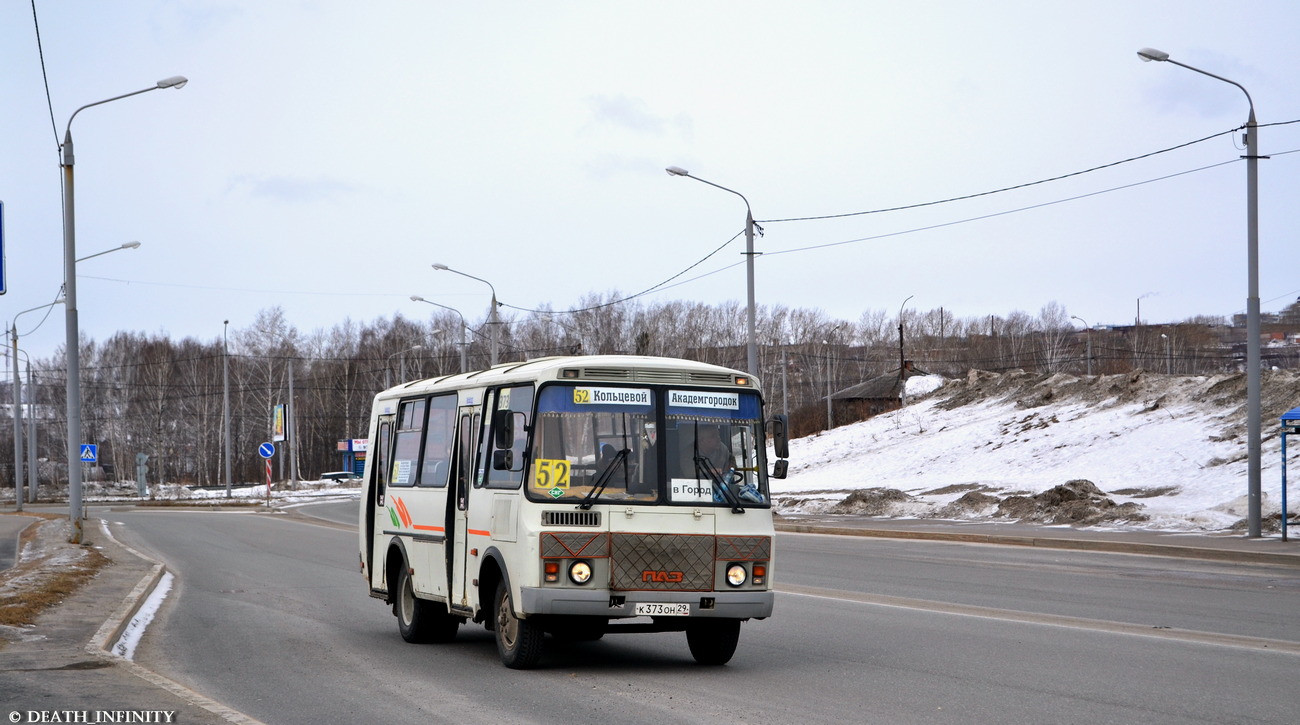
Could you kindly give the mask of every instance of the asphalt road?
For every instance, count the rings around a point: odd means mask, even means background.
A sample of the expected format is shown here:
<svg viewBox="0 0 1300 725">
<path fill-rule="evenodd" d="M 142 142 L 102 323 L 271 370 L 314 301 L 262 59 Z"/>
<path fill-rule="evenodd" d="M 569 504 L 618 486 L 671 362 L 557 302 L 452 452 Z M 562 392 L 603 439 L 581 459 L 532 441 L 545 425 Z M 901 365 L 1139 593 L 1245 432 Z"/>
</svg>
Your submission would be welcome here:
<svg viewBox="0 0 1300 725">
<path fill-rule="evenodd" d="M 693 663 L 682 634 L 611 635 L 596 643 L 551 647 L 537 671 L 517 672 L 501 667 L 489 632 L 468 624 L 453 644 L 417 646 L 402 643 L 387 607 L 368 597 L 356 566 L 356 533 L 338 524 L 317 524 L 278 514 L 149 512 L 110 514 L 116 536 L 165 560 L 179 582 L 136 654 L 138 661 L 244 713 L 269 723 L 378 722 L 785 723 L 835 722 L 1080 723 L 1293 722 L 1295 668 L 1300 662 L 1300 576 L 1296 569 L 962 544 L 801 535 L 780 535 L 775 570 L 779 593 L 774 618 L 744 624 L 737 656 L 724 668 L 703 668 Z M 309 507 L 311 513 L 347 524 L 355 520 L 355 503 Z"/>
</svg>

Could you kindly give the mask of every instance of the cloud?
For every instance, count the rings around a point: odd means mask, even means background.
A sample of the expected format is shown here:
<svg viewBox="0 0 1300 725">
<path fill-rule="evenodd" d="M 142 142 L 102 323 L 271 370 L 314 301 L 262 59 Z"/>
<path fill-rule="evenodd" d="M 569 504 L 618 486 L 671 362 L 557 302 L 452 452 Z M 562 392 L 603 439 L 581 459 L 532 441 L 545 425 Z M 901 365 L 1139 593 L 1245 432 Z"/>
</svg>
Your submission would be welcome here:
<svg viewBox="0 0 1300 725">
<path fill-rule="evenodd" d="M 691 128 L 690 118 L 680 114 L 674 118 L 654 114 L 643 99 L 619 95 L 598 95 L 589 97 L 588 101 L 594 118 L 596 122 L 640 133 L 662 136 L 669 132 L 674 131 L 684 136 L 689 136 Z"/>
<path fill-rule="evenodd" d="M 295 203 L 310 203 L 352 193 L 355 189 L 354 185 L 331 179 L 323 178 L 309 179 L 280 176 L 260 176 L 245 174 L 234 178 L 229 187 L 231 191 L 242 191 L 253 197 Z"/>
</svg>

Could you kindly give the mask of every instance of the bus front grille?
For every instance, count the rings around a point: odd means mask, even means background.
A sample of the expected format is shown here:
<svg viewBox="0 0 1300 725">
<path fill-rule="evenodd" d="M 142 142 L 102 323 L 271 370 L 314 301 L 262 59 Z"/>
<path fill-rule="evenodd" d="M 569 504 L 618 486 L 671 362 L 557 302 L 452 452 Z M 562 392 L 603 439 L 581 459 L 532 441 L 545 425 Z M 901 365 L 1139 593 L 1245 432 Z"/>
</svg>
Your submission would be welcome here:
<svg viewBox="0 0 1300 725">
<path fill-rule="evenodd" d="M 611 588 L 618 590 L 695 591 L 712 591 L 713 585 L 715 540 L 713 536 L 701 535 L 613 533 L 611 537 Z"/>
<path fill-rule="evenodd" d="M 542 521 L 542 526 L 579 527 L 597 527 L 601 525 L 601 513 L 597 511 L 561 511 L 547 510 L 543 512 Z"/>
</svg>

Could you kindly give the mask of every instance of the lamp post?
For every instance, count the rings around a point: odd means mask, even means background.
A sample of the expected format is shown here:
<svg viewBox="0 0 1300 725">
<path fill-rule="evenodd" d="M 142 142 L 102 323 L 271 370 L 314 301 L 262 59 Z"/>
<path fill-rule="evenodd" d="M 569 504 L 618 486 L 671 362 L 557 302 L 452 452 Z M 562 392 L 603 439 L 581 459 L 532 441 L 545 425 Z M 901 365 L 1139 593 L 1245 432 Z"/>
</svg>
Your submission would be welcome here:
<svg viewBox="0 0 1300 725">
<path fill-rule="evenodd" d="M 1091 325 L 1080 317 L 1071 315 L 1071 319 L 1078 320 L 1085 325 L 1086 341 L 1086 363 L 1087 375 L 1091 376 L 1093 372 L 1092 363 Z"/>
<path fill-rule="evenodd" d="M 15 356 L 13 371 L 13 382 L 15 393 L 15 470 L 16 481 L 20 468 L 21 450 L 22 452 L 20 382 L 17 365 L 18 341 L 19 337 L 16 325 L 18 318 L 27 313 L 49 308 L 63 300 L 56 301 L 18 312 L 14 317 L 10 326 L 11 341 Z M 142 245 L 139 241 L 131 241 L 119 246 L 74 260 L 77 263 L 95 257 L 126 249 L 136 249 Z M 34 499 L 35 475 L 29 475 L 29 494 Z M 16 482 L 16 497 L 18 504 L 17 510 L 21 511 L 21 485 Z M 29 473 L 34 472 L 34 467 L 29 460 Z M 31 430 L 35 430 L 34 421 Z M 29 447 L 34 442 L 29 441 Z"/>
<path fill-rule="evenodd" d="M 61 163 L 64 185 L 64 206 L 63 213 L 64 239 L 65 307 L 67 386 L 67 455 L 69 486 L 69 516 L 72 528 L 71 543 L 83 544 L 82 519 L 83 515 L 80 447 L 81 449 L 81 402 L 79 378 L 79 332 L 76 302 L 75 245 L 74 162 L 73 142 L 70 133 L 71 123 L 82 110 L 158 89 L 183 87 L 188 81 L 184 76 L 174 76 L 158 81 L 154 86 L 82 106 L 69 117 L 61 150 Z"/>
<path fill-rule="evenodd" d="M 1167 334 L 1161 332 L 1161 337 L 1164 342 L 1166 356 L 1166 375 L 1172 375 L 1171 350 L 1171 344 Z"/>
<path fill-rule="evenodd" d="M 22 424 L 22 394 L 18 355 L 20 351 L 17 345 L 18 337 L 15 329 L 12 336 L 12 361 L 14 405 L 13 412 L 14 436 L 14 458 L 13 475 L 14 479 L 16 512 L 23 512 L 22 453 L 23 447 Z M 27 364 L 30 373 L 30 357 Z"/>
<path fill-rule="evenodd" d="M 747 370 L 751 375 L 758 376 L 758 362 L 756 328 L 754 261 L 754 237 L 755 225 L 750 204 L 744 195 L 734 190 L 692 175 L 687 170 L 674 166 L 670 166 L 665 169 L 669 175 L 687 177 L 734 194 L 740 197 L 746 206 L 747 212 L 745 227 L 746 243 L 747 295 Z"/>
<path fill-rule="evenodd" d="M 18 318 L 27 313 L 53 306 L 58 301 L 21 311 L 14 316 L 10 326 L 10 331 L 13 360 L 12 368 L 14 396 L 14 470 L 16 511 L 23 511 L 23 493 L 20 473 L 23 443 L 21 420 L 21 383 L 18 370 L 19 337 L 16 325 Z M 34 488 L 29 486 L 28 495 L 32 495 Z M 28 440 L 28 446 L 34 445 L 34 440 Z M 34 482 L 33 478 L 29 476 L 29 482 Z M 29 363 L 29 381 L 30 379 L 30 361 Z"/>
<path fill-rule="evenodd" d="M 491 327 L 490 344 L 490 365 L 495 366 L 498 362 L 498 329 L 499 321 L 497 309 L 499 305 L 494 286 L 487 280 L 464 273 L 439 263 L 432 264 L 434 270 L 447 271 L 488 284 L 492 294 L 489 321 Z"/>
<path fill-rule="evenodd" d="M 904 352 L 904 336 L 903 313 L 906 303 L 915 296 L 910 294 L 900 306 L 899 321 L 898 327 L 899 337 L 900 366 L 899 375 L 901 381 L 904 376 L 906 363 Z"/>
<path fill-rule="evenodd" d="M 229 320 L 223 320 L 223 428 L 224 450 L 224 473 L 226 493 L 226 498 L 232 498 L 232 454 L 230 428 L 229 378 L 228 369 L 228 328 Z"/>
<path fill-rule="evenodd" d="M 1239 83 L 1171 59 L 1168 53 L 1150 48 L 1143 48 L 1136 52 L 1143 61 L 1167 62 L 1230 84 L 1241 90 L 1247 98 L 1249 109 L 1245 132 L 1247 172 L 1247 255 L 1248 277 L 1247 314 L 1248 482 L 1248 537 L 1261 538 L 1261 374 L 1259 274 L 1258 230 L 1258 138 L 1255 110 L 1249 92 Z"/>
<path fill-rule="evenodd" d="M 130 241 L 113 248 L 82 257 L 75 260 L 78 263 L 92 258 L 108 254 L 113 252 L 139 248 L 142 244 L 138 241 Z"/>
<path fill-rule="evenodd" d="M 469 330 L 463 315 L 457 309 L 434 302 L 417 295 L 411 295 L 410 300 L 417 302 L 422 302 L 454 312 L 461 319 L 462 327 L 462 338 L 460 354 L 460 373 L 467 372 L 467 351 L 469 344 L 468 334 Z"/>
<path fill-rule="evenodd" d="M 412 351 L 425 349 L 422 344 L 417 344 L 392 354 L 387 357 L 385 368 L 385 388 L 391 387 L 390 365 L 393 358 L 401 355 L 401 360 L 400 383 L 405 381 L 405 353 Z"/>
</svg>

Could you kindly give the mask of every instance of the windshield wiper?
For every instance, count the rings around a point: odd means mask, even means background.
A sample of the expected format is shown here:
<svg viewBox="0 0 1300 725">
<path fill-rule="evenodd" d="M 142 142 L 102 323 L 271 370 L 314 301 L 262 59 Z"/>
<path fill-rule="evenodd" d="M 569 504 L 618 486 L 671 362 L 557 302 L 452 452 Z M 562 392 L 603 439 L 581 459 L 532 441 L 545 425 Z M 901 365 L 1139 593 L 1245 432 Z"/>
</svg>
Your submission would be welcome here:
<svg viewBox="0 0 1300 725">
<path fill-rule="evenodd" d="M 732 504 L 732 513 L 746 513 L 741 501 L 727 482 L 723 480 L 723 475 L 709 458 L 696 454 L 694 458 L 698 479 L 702 473 L 710 479 L 715 490 L 721 492 L 727 503 Z"/>
<path fill-rule="evenodd" d="M 599 474 L 595 485 L 579 505 L 579 509 L 586 510 L 590 509 L 594 501 L 606 487 L 619 462 L 625 461 L 630 453 L 630 448 L 620 449 Z"/>
</svg>

